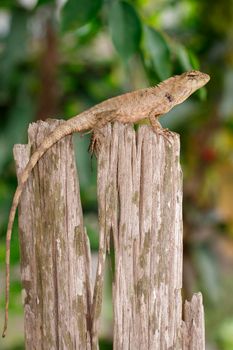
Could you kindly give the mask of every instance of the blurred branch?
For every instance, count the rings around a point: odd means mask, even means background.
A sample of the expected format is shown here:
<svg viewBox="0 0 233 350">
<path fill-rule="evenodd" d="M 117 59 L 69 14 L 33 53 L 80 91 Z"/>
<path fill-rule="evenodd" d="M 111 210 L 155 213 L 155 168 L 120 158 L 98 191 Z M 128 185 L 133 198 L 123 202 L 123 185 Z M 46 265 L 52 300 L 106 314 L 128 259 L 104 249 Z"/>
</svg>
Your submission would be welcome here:
<svg viewBox="0 0 233 350">
<path fill-rule="evenodd" d="M 58 80 L 58 69 L 59 57 L 57 43 L 58 41 L 56 32 L 51 20 L 47 20 L 46 24 L 45 35 L 42 44 L 42 52 L 40 60 L 40 73 L 39 77 L 40 93 L 38 103 L 38 111 L 35 119 L 40 119 L 44 120 L 49 117 L 54 117 L 58 110 L 59 87 Z"/>
</svg>

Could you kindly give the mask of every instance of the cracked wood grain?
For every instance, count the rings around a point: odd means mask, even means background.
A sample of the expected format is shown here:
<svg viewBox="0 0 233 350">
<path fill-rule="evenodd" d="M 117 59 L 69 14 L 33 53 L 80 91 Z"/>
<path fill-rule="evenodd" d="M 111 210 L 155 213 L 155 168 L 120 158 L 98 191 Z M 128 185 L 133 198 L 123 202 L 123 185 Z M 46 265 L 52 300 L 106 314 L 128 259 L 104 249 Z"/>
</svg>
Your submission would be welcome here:
<svg viewBox="0 0 233 350">
<path fill-rule="evenodd" d="M 84 229 L 77 174 L 71 135 L 60 141 L 47 152 L 43 159 L 35 168 L 26 186 L 20 202 L 19 217 L 21 264 L 21 274 L 24 296 L 25 347 L 29 350 L 36 349 L 91 349 L 90 313 L 91 303 L 91 288 L 90 253 L 89 242 Z M 57 121 L 32 123 L 29 128 L 29 145 L 15 145 L 14 152 L 18 177 L 29 160 L 31 148 L 35 150 L 45 137 L 61 123 Z"/>
<path fill-rule="evenodd" d="M 98 194 L 100 235 L 99 242 L 99 258 L 92 304 L 90 256 L 89 242 L 84 229 L 75 162 L 70 136 L 63 139 L 50 149 L 35 168 L 27 184 L 21 200 L 19 214 L 22 282 L 24 290 L 25 332 L 26 349 L 98 349 L 98 343 L 106 253 L 110 245 L 110 237 L 112 234 L 114 245 L 115 265 L 113 291 L 114 326 L 114 350 L 128 349 L 137 350 L 204 350 L 204 314 L 201 294 L 194 295 L 190 303 L 186 302 L 183 322 L 181 293 L 182 283 L 182 176 L 179 160 L 179 136 L 173 133 L 168 135 L 169 140 L 152 132 L 148 126 L 142 126 L 136 134 L 131 125 L 115 123 L 106 125 L 101 131 L 102 142 L 98 160 Z M 36 148 L 41 141 L 59 122 L 46 123 L 40 122 L 30 126 L 29 135 L 31 147 Z M 30 145 L 17 145 L 14 150 L 18 177 L 29 159 L 30 153 Z"/>
<path fill-rule="evenodd" d="M 204 315 L 204 311 L 202 297 L 201 293 L 195 293 L 192 298 L 190 302 L 185 301 L 184 310 L 184 319 L 183 326 L 183 349 L 194 350 L 200 350 L 205 349 L 205 338 Z"/>
<path fill-rule="evenodd" d="M 180 144 L 178 135 L 173 133 L 168 135 L 169 140 L 160 135 L 156 135 L 148 126 L 141 126 L 136 134 L 131 125 L 125 125 L 114 123 L 101 130 L 103 142 L 98 161 L 98 176 L 99 198 L 101 210 L 100 221 L 100 226 L 105 228 L 105 238 L 107 242 L 112 231 L 114 241 L 115 269 L 113 289 L 114 331 L 114 350 L 164 350 L 169 349 L 204 350 L 203 326 L 204 322 L 203 313 L 199 311 L 203 304 L 195 297 L 196 302 L 186 303 L 185 310 L 185 323 L 182 319 L 182 301 L 181 297 L 182 279 L 182 234 L 182 173 L 179 161 Z M 191 327 L 192 322 L 198 320 L 197 327 Z"/>
</svg>

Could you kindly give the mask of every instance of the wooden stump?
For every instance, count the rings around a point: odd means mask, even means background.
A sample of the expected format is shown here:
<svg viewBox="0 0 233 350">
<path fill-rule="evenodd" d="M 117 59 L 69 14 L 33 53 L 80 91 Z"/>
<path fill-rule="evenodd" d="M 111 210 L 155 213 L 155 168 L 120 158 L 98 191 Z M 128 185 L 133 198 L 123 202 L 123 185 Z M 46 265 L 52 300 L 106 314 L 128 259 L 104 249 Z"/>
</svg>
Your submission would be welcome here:
<svg viewBox="0 0 233 350">
<path fill-rule="evenodd" d="M 101 226 L 105 227 L 105 234 L 106 240 L 113 233 L 115 259 L 115 275 L 113 287 L 114 329 L 114 350 L 121 350 L 131 349 L 138 350 L 156 350 L 177 349 L 204 350 L 204 328 L 203 307 L 199 296 L 194 297 L 191 304 L 187 303 L 185 309 L 185 322 L 182 321 L 182 301 L 181 297 L 182 279 L 182 238 L 182 174 L 179 161 L 179 136 L 173 133 L 167 138 L 153 133 L 149 126 L 141 126 L 136 134 L 131 125 L 126 126 L 116 123 L 112 125 L 108 125 L 100 132 L 104 134 L 104 140 L 98 161 L 98 186 L 101 190 L 102 195 L 99 199 L 102 210 L 100 220 Z"/>
<path fill-rule="evenodd" d="M 91 305 L 91 291 L 90 282 L 91 278 L 89 241 L 83 228 L 83 221 L 78 180 L 71 136 L 68 136 L 53 146 L 36 166 L 26 185 L 20 202 L 19 213 L 20 246 L 21 256 L 21 274 L 24 296 L 25 349 L 91 349 L 90 311 Z M 41 142 L 60 122 L 54 121 L 50 122 L 40 122 L 31 124 L 29 128 L 29 137 L 31 148 L 35 149 Z M 17 168 L 18 177 L 30 158 L 30 145 L 15 145 L 14 154 Z"/>
<path fill-rule="evenodd" d="M 113 290 L 114 327 L 113 334 L 115 350 L 204 350 L 204 315 L 201 294 L 194 295 L 190 303 L 186 302 L 183 322 L 181 293 L 182 283 L 182 175 L 179 160 L 179 135 L 171 133 L 167 138 L 154 134 L 149 126 L 141 126 L 136 134 L 132 126 L 115 123 L 106 125 L 101 131 L 101 147 L 98 157 L 98 194 L 100 235 L 99 242 L 99 258 L 94 293 L 91 287 L 90 251 L 89 242 L 84 229 L 77 176 L 73 150 L 70 136 L 66 137 L 51 148 L 38 163 L 30 177 L 21 199 L 19 214 L 22 282 L 24 291 L 25 333 L 26 349 L 93 349 L 98 349 L 98 343 L 106 253 L 110 245 L 110 237 L 113 236 L 115 268 Z M 33 149 L 58 125 L 58 121 L 33 123 L 29 129 L 29 139 Z M 14 150 L 18 177 L 28 161 L 30 154 L 30 145 L 17 145 Z"/>
</svg>

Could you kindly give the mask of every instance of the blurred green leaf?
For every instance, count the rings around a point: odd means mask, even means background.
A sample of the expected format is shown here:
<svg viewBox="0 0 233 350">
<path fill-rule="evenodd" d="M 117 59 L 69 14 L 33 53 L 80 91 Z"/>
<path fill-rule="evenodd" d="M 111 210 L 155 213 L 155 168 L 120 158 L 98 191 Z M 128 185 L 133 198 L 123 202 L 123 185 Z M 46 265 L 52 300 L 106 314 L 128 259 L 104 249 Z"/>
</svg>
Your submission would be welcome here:
<svg viewBox="0 0 233 350">
<path fill-rule="evenodd" d="M 228 350 L 233 349 L 233 319 L 229 319 L 224 322 L 221 325 L 218 332 L 217 333 L 217 337 L 216 337 L 219 344 L 223 350 Z"/>
<path fill-rule="evenodd" d="M 200 89 L 197 91 L 197 94 L 199 98 L 201 101 L 205 101 L 207 98 L 207 91 L 206 87 L 204 87 Z"/>
<path fill-rule="evenodd" d="M 148 26 L 144 26 L 144 42 L 145 48 L 150 59 L 152 64 L 153 68 L 157 74 L 160 79 L 163 80 L 171 76 L 172 70 L 172 66 L 171 62 L 170 51 L 166 41 L 162 35 L 157 31 L 153 28 Z"/>
<path fill-rule="evenodd" d="M 205 294 L 206 299 L 208 299 L 210 303 L 216 304 L 218 301 L 220 296 L 219 277 L 218 271 L 211 251 L 204 245 L 202 246 L 197 246 L 196 249 L 193 249 L 193 255 L 195 263 L 196 269 L 198 270 L 199 274 L 200 281 L 202 285 L 202 289 Z"/>
<path fill-rule="evenodd" d="M 176 55 L 179 62 L 183 70 L 187 71 L 191 70 L 195 68 L 193 65 L 195 62 L 194 61 L 194 57 L 193 55 L 191 60 L 189 54 L 185 47 L 182 45 L 177 45 L 176 48 Z"/>
<path fill-rule="evenodd" d="M 192 66 L 195 70 L 199 70 L 200 68 L 200 64 L 198 58 L 193 51 L 189 50 L 188 50 L 190 61 Z"/>
<path fill-rule="evenodd" d="M 38 0 L 37 6 L 50 4 L 53 3 L 55 4 L 55 0 Z"/>
<path fill-rule="evenodd" d="M 0 58 L 1 76 L 1 81 L 0 85 L 2 86 L 8 82 L 10 78 L 10 74 L 13 69 L 16 65 L 27 57 L 27 28 L 28 12 L 23 9 L 17 8 L 12 12 L 11 25 L 10 31 L 7 37 L 5 42 L 5 46 L 2 54 Z"/>
<path fill-rule="evenodd" d="M 15 4 L 15 0 L 1 0 L 0 4 L 0 8 L 13 8 L 11 7 L 15 6 L 16 2 Z"/>
<path fill-rule="evenodd" d="M 68 0 L 64 7 L 62 11 L 62 29 L 65 31 L 76 29 L 85 24 L 89 21 L 96 16 L 101 7 L 102 3 L 102 0 Z"/>
<path fill-rule="evenodd" d="M 85 25 L 77 29 L 75 32 L 78 38 L 78 43 L 80 46 L 86 44 L 88 44 L 93 37 L 102 29 L 102 24 L 99 18 L 96 17 Z"/>
<path fill-rule="evenodd" d="M 35 106 L 28 92 L 28 86 L 30 83 L 28 76 L 24 76 L 24 80 L 22 82 L 13 105 L 9 110 L 8 118 L 7 123 L 4 128 L 4 133 L 0 133 L 0 145 L 7 145 L 7 147 L 2 147 L 0 154 L 0 174 L 4 169 L 5 165 L 8 160 L 12 158 L 12 148 L 15 143 L 21 143 L 25 141 L 26 135 L 26 131 L 28 123 L 32 120 L 35 112 Z"/>
<path fill-rule="evenodd" d="M 130 56 L 138 50 L 140 42 L 141 36 L 141 23 L 136 11 L 129 3 L 122 1 L 113 3 L 113 4 L 110 10 L 109 17 L 109 25 L 113 43 L 116 49 L 123 59 L 127 60 Z"/>
<path fill-rule="evenodd" d="M 112 341 L 104 339 L 100 339 L 99 341 L 100 347 L 101 350 L 112 350 L 113 346 Z"/>
</svg>

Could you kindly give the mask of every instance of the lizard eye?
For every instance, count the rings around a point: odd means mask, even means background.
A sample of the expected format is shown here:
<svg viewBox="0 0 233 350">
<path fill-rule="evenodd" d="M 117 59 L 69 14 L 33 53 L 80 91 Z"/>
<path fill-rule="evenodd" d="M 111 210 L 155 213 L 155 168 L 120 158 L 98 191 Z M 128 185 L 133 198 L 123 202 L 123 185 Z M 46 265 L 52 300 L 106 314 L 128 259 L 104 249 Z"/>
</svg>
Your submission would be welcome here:
<svg viewBox="0 0 233 350">
<path fill-rule="evenodd" d="M 197 73 L 191 72 L 187 75 L 189 78 L 196 78 L 197 75 L 195 74 Z"/>
</svg>

